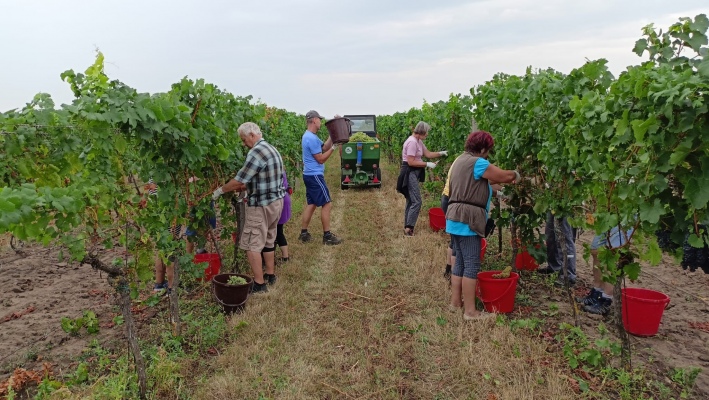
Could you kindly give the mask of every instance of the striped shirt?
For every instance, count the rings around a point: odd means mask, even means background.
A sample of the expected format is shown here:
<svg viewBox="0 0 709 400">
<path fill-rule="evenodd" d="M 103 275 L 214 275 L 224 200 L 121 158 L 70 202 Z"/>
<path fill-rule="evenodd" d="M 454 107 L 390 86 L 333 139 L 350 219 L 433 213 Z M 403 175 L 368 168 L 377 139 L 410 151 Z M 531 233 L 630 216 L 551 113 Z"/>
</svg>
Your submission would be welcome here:
<svg viewBox="0 0 709 400">
<path fill-rule="evenodd" d="M 264 139 L 260 139 L 247 154 L 244 166 L 239 170 L 234 179 L 246 185 L 249 194 L 248 203 L 249 206 L 265 206 L 285 196 L 285 190 L 283 186 L 283 162 L 280 154 L 271 144 L 267 143 Z"/>
</svg>

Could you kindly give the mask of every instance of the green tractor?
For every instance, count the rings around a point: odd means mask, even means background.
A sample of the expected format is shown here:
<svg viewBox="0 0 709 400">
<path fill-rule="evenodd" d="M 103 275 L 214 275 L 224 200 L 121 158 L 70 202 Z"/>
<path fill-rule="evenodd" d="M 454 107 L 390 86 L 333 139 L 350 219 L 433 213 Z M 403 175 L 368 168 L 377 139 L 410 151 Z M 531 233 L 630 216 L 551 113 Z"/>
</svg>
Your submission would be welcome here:
<svg viewBox="0 0 709 400">
<path fill-rule="evenodd" d="M 376 115 L 345 115 L 344 118 L 350 119 L 352 127 L 352 132 L 361 132 L 365 133 L 369 141 L 356 141 L 356 134 L 351 137 L 350 142 L 342 144 L 340 152 L 341 156 L 341 189 L 344 190 L 353 187 L 374 187 L 381 188 L 381 171 L 379 167 L 380 157 L 380 145 L 379 141 L 376 137 Z"/>
</svg>

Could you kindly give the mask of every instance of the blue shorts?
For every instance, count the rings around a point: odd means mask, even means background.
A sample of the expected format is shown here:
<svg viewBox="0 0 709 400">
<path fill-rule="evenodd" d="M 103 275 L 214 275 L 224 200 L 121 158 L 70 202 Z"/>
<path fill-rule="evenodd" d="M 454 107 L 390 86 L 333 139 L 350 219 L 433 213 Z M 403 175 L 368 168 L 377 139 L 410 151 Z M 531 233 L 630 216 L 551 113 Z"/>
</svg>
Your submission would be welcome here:
<svg viewBox="0 0 709 400">
<path fill-rule="evenodd" d="M 630 228 L 625 234 L 621 234 L 619 229 L 616 225 L 616 227 L 612 228 L 609 235 L 603 234 L 595 236 L 590 247 L 591 250 L 596 250 L 601 247 L 608 247 L 609 242 L 610 240 L 610 248 L 616 248 L 620 247 L 626 243 L 626 239 L 632 236 L 634 229 Z M 607 237 L 610 236 L 610 239 Z"/>
<path fill-rule="evenodd" d="M 304 175 L 303 179 L 306 189 L 306 201 L 308 205 L 314 204 L 319 207 L 331 202 L 330 194 L 325 182 L 324 175 Z"/>
<path fill-rule="evenodd" d="M 191 237 L 196 236 L 197 232 L 193 230 L 188 226 L 186 229 L 185 234 L 187 237 Z M 209 223 L 212 228 L 212 229 L 216 229 L 216 216 L 214 216 L 208 218 Z M 205 219 L 207 219 L 206 217 L 205 215 Z"/>
</svg>

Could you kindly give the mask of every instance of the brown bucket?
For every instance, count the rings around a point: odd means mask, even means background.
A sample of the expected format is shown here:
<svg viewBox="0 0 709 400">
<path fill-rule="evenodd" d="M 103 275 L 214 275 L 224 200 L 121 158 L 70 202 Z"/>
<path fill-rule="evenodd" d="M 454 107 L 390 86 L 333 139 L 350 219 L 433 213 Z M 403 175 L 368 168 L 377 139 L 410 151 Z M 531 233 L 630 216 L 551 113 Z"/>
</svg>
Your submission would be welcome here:
<svg viewBox="0 0 709 400">
<path fill-rule="evenodd" d="M 338 144 L 347 143 L 352 133 L 351 128 L 352 127 L 350 118 L 338 117 L 340 118 L 334 118 L 326 122 L 325 125 L 328 131 L 333 144 Z"/>
</svg>

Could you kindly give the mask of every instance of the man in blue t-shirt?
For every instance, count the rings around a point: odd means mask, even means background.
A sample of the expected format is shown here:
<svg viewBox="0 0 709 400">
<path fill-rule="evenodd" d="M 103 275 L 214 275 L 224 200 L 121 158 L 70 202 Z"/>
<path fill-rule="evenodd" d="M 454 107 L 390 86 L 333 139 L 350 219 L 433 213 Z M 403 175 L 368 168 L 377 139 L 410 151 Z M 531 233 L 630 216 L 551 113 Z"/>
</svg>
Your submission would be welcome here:
<svg viewBox="0 0 709 400">
<path fill-rule="evenodd" d="M 312 242 L 312 237 L 308 231 L 308 226 L 316 208 L 322 206 L 321 215 L 323 230 L 323 243 L 329 245 L 341 244 L 343 240 L 334 235 L 330 230 L 330 213 L 332 206 L 331 197 L 324 178 L 324 164 L 334 152 L 337 146 L 333 144 L 330 137 L 324 143 L 316 134 L 321 126 L 323 117 L 317 111 L 311 110 L 306 115 L 307 129 L 302 138 L 303 179 L 306 189 L 306 200 L 307 204 L 302 215 L 301 233 L 298 239 L 304 242 Z"/>
</svg>

